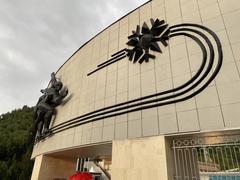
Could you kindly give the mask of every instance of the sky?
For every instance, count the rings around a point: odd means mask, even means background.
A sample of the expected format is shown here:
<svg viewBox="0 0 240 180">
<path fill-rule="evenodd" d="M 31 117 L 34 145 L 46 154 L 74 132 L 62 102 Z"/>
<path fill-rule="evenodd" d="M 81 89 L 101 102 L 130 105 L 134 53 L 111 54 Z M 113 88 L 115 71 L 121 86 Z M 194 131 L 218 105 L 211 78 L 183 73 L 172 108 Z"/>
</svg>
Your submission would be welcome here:
<svg viewBox="0 0 240 180">
<path fill-rule="evenodd" d="M 55 72 L 79 47 L 99 32 L 132 10 L 143 4 L 147 0 L 20 0 L 0 0 L 0 103 L 0 115 L 23 106 L 23 105 L 34 106 L 41 94 L 39 90 L 46 87 L 50 79 L 51 72 Z"/>
</svg>

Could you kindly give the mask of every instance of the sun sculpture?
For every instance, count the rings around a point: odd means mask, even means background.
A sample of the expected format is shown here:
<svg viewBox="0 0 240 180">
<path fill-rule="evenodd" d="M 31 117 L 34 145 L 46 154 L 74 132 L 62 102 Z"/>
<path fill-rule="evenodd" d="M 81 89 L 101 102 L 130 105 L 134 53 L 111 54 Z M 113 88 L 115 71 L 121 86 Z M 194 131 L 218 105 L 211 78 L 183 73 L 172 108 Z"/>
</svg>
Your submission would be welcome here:
<svg viewBox="0 0 240 180">
<path fill-rule="evenodd" d="M 148 62 L 150 58 L 154 59 L 156 57 L 148 52 L 150 50 L 162 53 L 162 52 L 157 42 L 161 42 L 164 46 L 168 45 L 167 41 L 169 38 L 170 31 L 168 27 L 168 23 L 167 25 L 164 20 L 162 20 L 156 19 L 155 22 L 152 18 L 150 19 L 152 27 L 150 29 L 148 26 L 145 21 L 143 24 L 141 30 L 141 34 L 140 31 L 140 27 L 141 26 L 137 25 L 136 31 L 132 31 L 133 34 L 128 37 L 129 41 L 128 40 L 127 45 L 134 47 L 131 49 L 127 49 L 128 52 L 127 55 L 128 56 L 130 61 L 142 63 L 143 61 Z"/>
</svg>

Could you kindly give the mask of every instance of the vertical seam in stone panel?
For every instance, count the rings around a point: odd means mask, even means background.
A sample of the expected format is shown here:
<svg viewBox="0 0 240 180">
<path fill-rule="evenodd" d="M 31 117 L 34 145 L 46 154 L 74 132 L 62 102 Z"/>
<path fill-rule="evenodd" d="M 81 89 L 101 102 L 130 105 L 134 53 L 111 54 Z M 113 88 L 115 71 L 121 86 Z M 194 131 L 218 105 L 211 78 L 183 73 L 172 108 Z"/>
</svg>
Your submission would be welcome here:
<svg viewBox="0 0 240 180">
<path fill-rule="evenodd" d="M 157 93 L 157 85 L 156 87 L 157 82 L 156 81 L 157 81 L 156 72 L 156 66 L 155 59 L 153 63 L 154 63 L 154 68 L 153 68 L 155 77 L 155 90 L 156 92 L 154 93 Z M 158 108 L 157 107 L 155 108 L 157 112 L 156 111 L 157 117 L 158 131 L 158 136 L 160 134 L 159 121 Z M 153 16 L 152 11 L 153 7 L 152 2 L 150 2 L 151 4 L 150 3 L 151 9 L 151 18 Z"/>
<path fill-rule="evenodd" d="M 116 71 L 116 83 L 115 98 L 115 104 L 117 104 L 117 94 L 118 80 L 118 63 L 120 62 L 117 62 L 116 65 L 117 66 Z M 120 21 L 116 22 L 118 23 L 118 29 L 117 34 L 118 32 L 118 37 L 117 40 L 118 38 L 118 43 L 117 48 L 119 51 L 119 40 L 120 26 Z M 116 131 L 115 133 L 116 129 L 116 117 L 115 115 L 114 124 L 114 131 L 113 140 L 115 139 L 115 135 Z"/>
<path fill-rule="evenodd" d="M 91 130 L 90 137 L 90 142 L 89 142 L 90 144 L 92 140 L 93 126 L 93 122 L 91 122 L 91 128 L 88 129 Z M 93 52 L 93 45 L 92 43 L 91 54 L 91 59 L 90 63 L 92 61 L 93 55 L 92 50 Z M 88 106 L 90 107 L 91 102 Z M 91 81 L 90 80 L 90 82 L 91 82 Z M 91 87 L 91 86 L 90 85 L 90 87 Z"/>
<path fill-rule="evenodd" d="M 127 101 L 129 98 L 129 64 L 130 64 L 128 60 L 129 59 L 125 59 L 127 60 Z M 127 125 L 127 129 L 126 132 L 127 130 L 126 134 L 127 133 L 126 137 L 128 138 L 128 129 L 129 125 L 128 127 L 129 120 L 128 122 L 129 114 L 128 112 L 127 114 L 127 123 L 126 121 Z M 128 28 L 127 32 L 129 36 L 129 18 L 128 17 L 130 16 L 127 16 L 127 21 L 128 27 L 127 30 Z"/>
<path fill-rule="evenodd" d="M 226 128 L 226 124 L 224 119 L 222 107 L 219 94 L 217 86 L 215 79 L 213 80 L 215 81 L 213 81 L 215 85 L 216 90 L 218 99 L 220 109 L 223 121 L 224 128 L 225 126 Z M 201 14 L 199 5 L 198 0 L 197 1 L 197 3 L 200 15 L 201 22 L 203 25 L 203 22 Z M 219 10 L 223 21 L 223 23 L 226 31 L 226 28 L 223 17 L 222 18 L 222 14 L 219 6 L 218 4 Z M 218 1 L 216 2 L 218 3 Z M 227 34 L 227 31 L 226 32 Z M 228 37 L 228 34 L 227 35 Z"/>
<path fill-rule="evenodd" d="M 140 64 L 140 97 L 142 97 L 142 80 L 141 75 L 142 77 L 142 69 Z M 141 137 L 143 137 L 143 129 L 142 114 L 142 110 L 140 110 L 141 116 L 140 120 L 141 124 Z M 141 21 L 140 18 L 140 14 L 141 8 L 145 6 L 145 5 L 141 7 L 138 9 L 138 17 L 139 21 L 138 23 L 140 26 Z"/>
<path fill-rule="evenodd" d="M 238 75 L 240 78 L 240 71 L 239 73 L 240 69 L 239 71 L 238 67 L 236 63 L 236 60 L 234 55 L 232 45 L 229 38 L 229 34 L 227 28 L 226 27 L 225 20 L 224 20 L 222 12 L 219 4 L 219 0 L 217 0 L 217 2 L 221 16 L 221 17 L 223 21 L 224 26 L 227 36 L 228 41 L 230 46 L 231 52 L 233 56 L 234 60 L 234 63 L 237 69 Z"/>
<path fill-rule="evenodd" d="M 94 101 L 94 110 L 97 110 L 95 108 L 96 102 L 96 98 L 97 84 L 98 81 L 97 81 L 99 77 L 97 72 L 95 75 L 96 77 L 95 86 Z M 97 53 L 98 53 L 98 57 L 97 55 L 96 59 L 100 57 L 100 52 L 101 44 L 99 41 L 99 49 Z M 93 138 L 91 135 L 91 142 L 93 142 Z M 93 129 L 94 131 L 93 127 L 94 128 L 92 124 L 92 135 L 93 133 Z M 95 38 L 95 44 L 97 40 L 96 39 L 98 38 Z M 101 140 L 102 142 L 102 138 L 101 136 Z"/>
<path fill-rule="evenodd" d="M 188 62 L 189 69 L 190 73 L 190 77 L 192 78 L 192 73 L 191 69 L 189 52 L 187 42 L 186 37 L 184 37 L 185 45 L 187 54 Z M 201 128 L 200 123 L 199 112 L 197 106 L 196 99 L 195 97 L 191 97 L 194 99 L 194 102 L 196 109 L 197 116 L 198 122 L 199 131 Z M 179 1 L 179 5 L 181 17 L 182 22 L 183 20 L 183 16 L 182 11 L 181 4 L 180 0 Z M 190 98 L 189 100 L 191 100 Z"/>
<path fill-rule="evenodd" d="M 172 87 L 174 87 L 173 79 L 172 66 L 171 61 L 171 57 L 170 46 L 166 47 L 168 48 L 169 60 L 170 65 L 171 77 L 172 83 Z M 179 133 L 179 123 L 177 113 L 176 103 L 174 103 L 175 111 L 175 115 L 177 122 L 176 120 L 177 124 L 177 130 Z M 166 20 L 167 20 L 166 7 L 166 0 L 164 0 L 164 9 L 165 11 L 164 12 Z"/>
<path fill-rule="evenodd" d="M 104 101 L 104 107 L 106 107 L 106 103 L 105 105 L 106 101 L 106 96 L 107 86 L 107 82 L 108 68 L 110 67 L 106 67 L 106 73 L 105 82 L 105 86 Z M 108 34 L 107 32 L 108 36 L 108 40 L 107 45 L 108 46 L 107 51 L 107 59 L 109 56 L 109 37 L 110 31 L 108 28 Z M 105 118 L 104 120 L 103 118 L 103 123 L 102 138 L 102 142 L 103 140 L 104 126 L 105 126 L 104 123 Z"/>
</svg>

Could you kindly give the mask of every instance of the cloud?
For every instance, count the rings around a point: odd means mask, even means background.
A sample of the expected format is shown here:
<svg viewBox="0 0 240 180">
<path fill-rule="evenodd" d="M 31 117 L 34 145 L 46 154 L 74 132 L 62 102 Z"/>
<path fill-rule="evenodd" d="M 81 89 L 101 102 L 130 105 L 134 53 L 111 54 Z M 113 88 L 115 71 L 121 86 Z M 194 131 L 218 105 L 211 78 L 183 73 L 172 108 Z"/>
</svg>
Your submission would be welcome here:
<svg viewBox="0 0 240 180">
<path fill-rule="evenodd" d="M 34 105 L 40 95 L 40 89 L 45 87 L 49 79 L 50 73 L 57 70 L 83 43 L 87 41 L 100 31 L 127 13 L 147 1 L 145 0 L 111 0 L 106 1 L 92 0 L 72 0 L 68 1 L 64 0 L 25 0 L 21 1 L 17 0 L 2 0 L 0 8 L 0 89 L 1 104 L 0 107 L 0 114 L 22 106 L 26 104 L 30 106 Z"/>
</svg>

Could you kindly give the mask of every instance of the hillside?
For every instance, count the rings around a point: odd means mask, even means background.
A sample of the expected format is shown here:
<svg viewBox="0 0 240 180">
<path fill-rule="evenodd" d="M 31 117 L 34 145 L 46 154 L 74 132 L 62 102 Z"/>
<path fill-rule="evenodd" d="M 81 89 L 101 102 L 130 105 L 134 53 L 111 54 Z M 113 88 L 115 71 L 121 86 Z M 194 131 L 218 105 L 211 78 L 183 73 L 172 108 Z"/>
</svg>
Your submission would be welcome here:
<svg viewBox="0 0 240 180">
<path fill-rule="evenodd" d="M 32 149 L 32 143 L 29 142 L 29 136 L 30 130 L 32 126 L 32 114 L 33 108 L 25 106 L 21 109 L 13 110 L 12 112 L 0 115 L 0 180 L 26 180 L 30 179 L 33 165 L 33 161 L 30 160 Z"/>
</svg>

